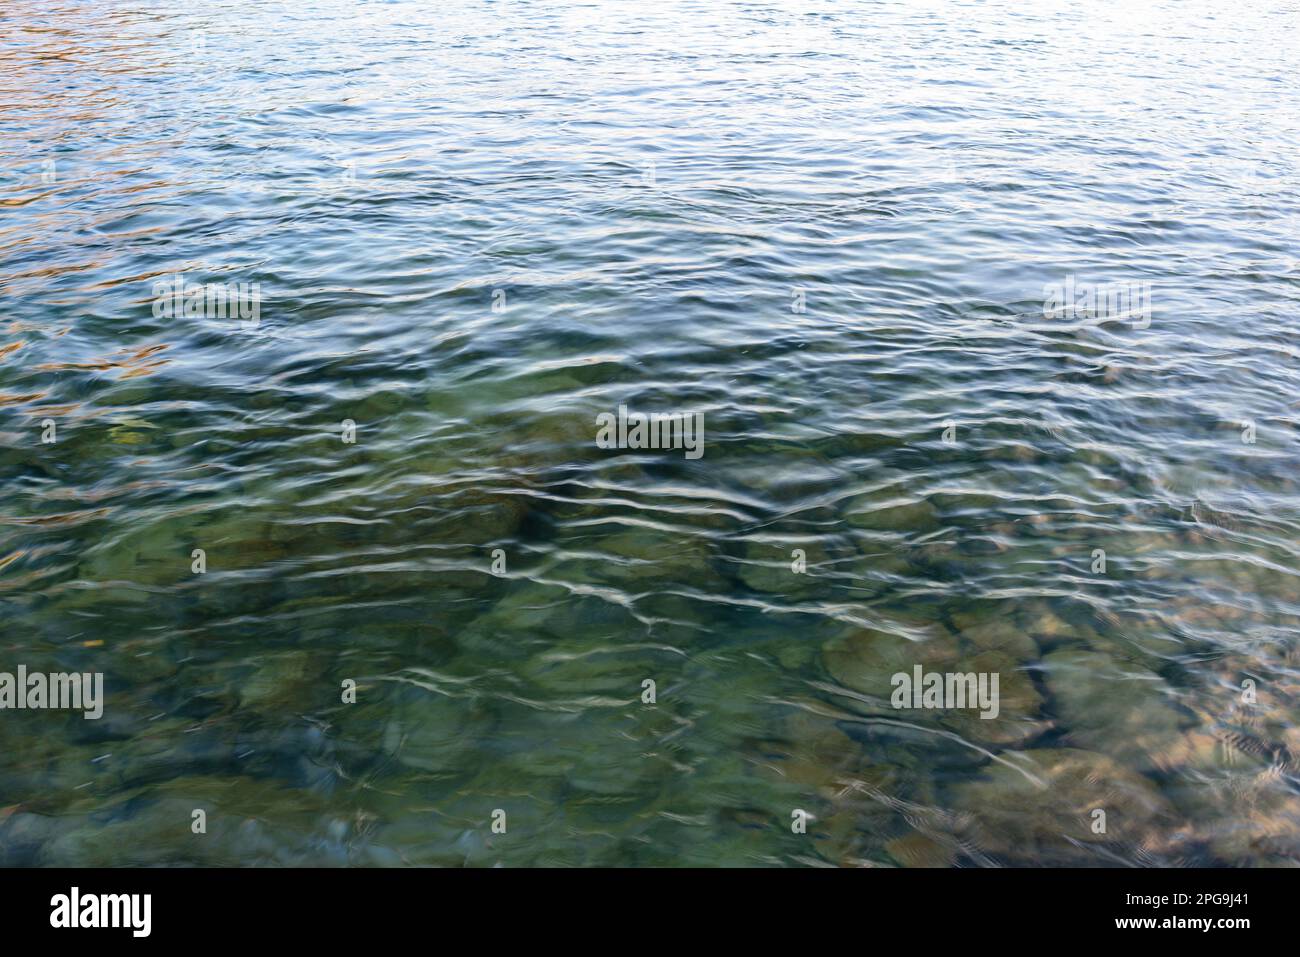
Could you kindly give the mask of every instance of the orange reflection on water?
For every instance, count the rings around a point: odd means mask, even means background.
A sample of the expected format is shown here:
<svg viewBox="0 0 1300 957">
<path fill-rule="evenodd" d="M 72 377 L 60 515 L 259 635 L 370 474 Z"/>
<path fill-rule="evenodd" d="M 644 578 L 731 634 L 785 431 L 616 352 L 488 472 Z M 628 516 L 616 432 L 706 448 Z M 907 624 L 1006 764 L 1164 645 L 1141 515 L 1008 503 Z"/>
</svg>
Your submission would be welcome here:
<svg viewBox="0 0 1300 957">
<path fill-rule="evenodd" d="M 161 359 L 150 362 L 146 360 L 169 347 L 169 344 L 156 344 L 136 350 L 122 350 L 103 360 L 87 362 L 61 362 L 43 363 L 35 367 L 37 371 L 107 371 L 115 369 L 127 370 L 118 377 L 122 380 L 151 374 L 162 366 L 168 364 L 169 360 Z"/>
</svg>

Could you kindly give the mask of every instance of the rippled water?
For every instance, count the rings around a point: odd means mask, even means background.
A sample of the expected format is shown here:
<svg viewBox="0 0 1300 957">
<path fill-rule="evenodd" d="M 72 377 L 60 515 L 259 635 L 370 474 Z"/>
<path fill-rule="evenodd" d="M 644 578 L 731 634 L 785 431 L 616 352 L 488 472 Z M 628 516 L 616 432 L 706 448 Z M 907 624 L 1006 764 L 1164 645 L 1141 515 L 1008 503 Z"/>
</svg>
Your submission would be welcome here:
<svg viewBox="0 0 1300 957">
<path fill-rule="evenodd" d="M 45 864 L 1281 864 L 1300 861 L 1298 385 L 1300 12 L 1294 3 L 789 3 L 9 2 L 0 13 L 0 292 L 0 670 L 104 672 L 104 717 L 56 711 L 0 711 L 0 863 Z M 892 708 L 890 676 L 915 667 L 1001 675 L 1000 715 Z M 619 409 L 703 413 L 705 451 L 598 448 L 595 417 Z M 1150 321 L 1045 318 L 1045 284 L 1150 283 Z M 159 313 L 156 282 L 259 284 L 258 322 Z"/>
</svg>

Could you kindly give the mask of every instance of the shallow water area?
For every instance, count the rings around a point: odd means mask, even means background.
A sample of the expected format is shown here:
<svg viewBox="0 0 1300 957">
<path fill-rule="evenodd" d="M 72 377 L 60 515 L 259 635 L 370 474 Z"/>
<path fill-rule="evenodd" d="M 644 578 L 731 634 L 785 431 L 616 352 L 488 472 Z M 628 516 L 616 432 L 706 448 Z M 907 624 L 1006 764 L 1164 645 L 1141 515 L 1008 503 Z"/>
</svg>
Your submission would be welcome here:
<svg viewBox="0 0 1300 957">
<path fill-rule="evenodd" d="M 1225 10 L 1217 3 L 662 3 L 172 2 L 8 2 L 0 13 L 0 490 L 0 671 L 103 673 L 103 718 L 56 710 L 0 710 L 0 865 L 1290 866 L 1300 862 L 1300 494 L 1300 230 L 1300 10 L 1278 1 Z M 891 676 L 924 671 L 999 674 L 1000 711 L 892 707 Z M 681 447 L 601 447 L 598 415 L 700 414 L 702 456 Z M 1149 314 L 1045 315 L 1048 287 L 1069 282 L 1149 291 Z M 243 295 L 244 313 L 158 306 L 176 280 Z"/>
</svg>

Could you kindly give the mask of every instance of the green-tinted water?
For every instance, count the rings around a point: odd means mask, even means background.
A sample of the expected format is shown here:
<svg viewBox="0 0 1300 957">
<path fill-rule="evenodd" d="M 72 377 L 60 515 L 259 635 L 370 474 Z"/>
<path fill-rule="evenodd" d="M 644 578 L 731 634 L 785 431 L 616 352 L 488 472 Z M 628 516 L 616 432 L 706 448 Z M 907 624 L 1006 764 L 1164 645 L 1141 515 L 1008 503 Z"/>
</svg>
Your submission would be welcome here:
<svg viewBox="0 0 1300 957">
<path fill-rule="evenodd" d="M 1286 864 L 1300 859 L 1297 427 L 1297 17 L 1293 4 L 991 4 L 91 3 L 11 1 L 0 15 L 1 103 L 0 672 L 103 672 L 105 714 L 0 710 L 0 863 L 15 864 Z M 925 672 L 998 674 L 1000 713 L 892 707 L 892 675 Z M 599 448 L 596 416 L 629 411 L 702 413 L 705 451 Z M 1045 318 L 1045 286 L 1071 280 L 1150 290 L 1149 317 Z M 163 308 L 174 276 L 196 284 L 258 285 L 257 322 Z"/>
</svg>

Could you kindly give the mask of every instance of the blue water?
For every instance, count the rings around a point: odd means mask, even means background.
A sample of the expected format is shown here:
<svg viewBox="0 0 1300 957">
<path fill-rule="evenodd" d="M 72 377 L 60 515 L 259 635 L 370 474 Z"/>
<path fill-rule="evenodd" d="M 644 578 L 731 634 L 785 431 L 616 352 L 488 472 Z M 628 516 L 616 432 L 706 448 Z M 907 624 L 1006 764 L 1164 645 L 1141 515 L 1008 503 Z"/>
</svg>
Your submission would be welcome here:
<svg viewBox="0 0 1300 957">
<path fill-rule="evenodd" d="M 386 865 L 1285 865 L 1300 862 L 1299 346 L 1300 10 L 1291 2 L 1019 3 L 61 2 L 9 1 L 0 13 L 0 302 L 0 671 L 104 673 L 104 714 L 0 709 L 0 864 L 237 864 Z M 894 707 L 890 679 L 914 669 L 1000 675 L 1000 712 Z M 617 409 L 702 416 L 704 450 L 600 447 L 596 421 Z M 1050 287 L 1122 289 L 1147 308 L 1045 315 Z M 242 294 L 246 315 L 166 307 L 177 278 Z"/>
</svg>

